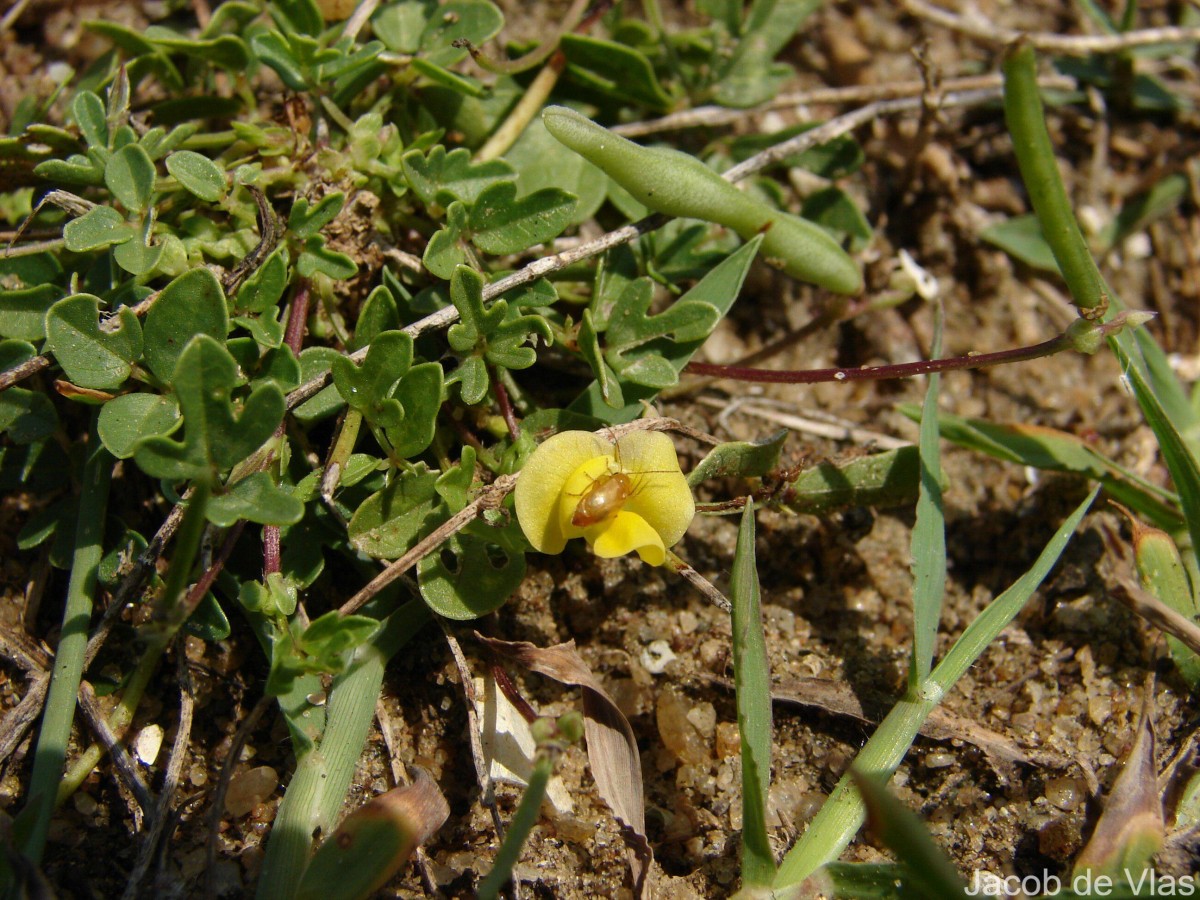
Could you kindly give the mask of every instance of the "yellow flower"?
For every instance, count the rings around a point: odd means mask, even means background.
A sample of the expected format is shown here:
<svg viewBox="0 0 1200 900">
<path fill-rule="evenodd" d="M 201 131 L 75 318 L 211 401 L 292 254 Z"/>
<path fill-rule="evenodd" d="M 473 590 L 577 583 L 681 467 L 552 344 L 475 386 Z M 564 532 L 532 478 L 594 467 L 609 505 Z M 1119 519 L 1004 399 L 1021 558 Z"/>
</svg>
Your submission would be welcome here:
<svg viewBox="0 0 1200 900">
<path fill-rule="evenodd" d="M 672 443 L 664 433 L 635 431 L 618 438 L 616 445 L 590 432 L 570 431 L 551 436 L 534 451 L 522 470 L 514 493 L 517 518 L 532 547 L 544 553 L 560 553 L 569 539 L 583 536 L 597 556 L 613 558 L 635 551 L 650 565 L 663 565 L 667 549 L 679 541 L 694 517 L 695 505 Z"/>
</svg>

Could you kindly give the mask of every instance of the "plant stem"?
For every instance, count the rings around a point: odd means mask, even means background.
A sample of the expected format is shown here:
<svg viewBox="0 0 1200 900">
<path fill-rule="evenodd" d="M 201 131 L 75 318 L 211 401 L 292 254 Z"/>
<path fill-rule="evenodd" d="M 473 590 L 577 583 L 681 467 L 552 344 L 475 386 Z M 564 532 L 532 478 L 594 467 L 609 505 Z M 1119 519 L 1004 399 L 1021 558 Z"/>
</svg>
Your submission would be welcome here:
<svg viewBox="0 0 1200 900">
<path fill-rule="evenodd" d="M 297 891 L 312 852 L 314 833 L 328 833 L 334 829 L 370 727 L 387 660 L 423 627 L 430 615 L 428 608 L 420 599 L 408 602 L 389 616 L 376 636 L 356 653 L 347 670 L 337 677 L 329 693 L 324 733 L 318 744 L 302 754 L 275 819 L 261 871 L 257 895 L 260 900 L 290 900 Z"/>
<path fill-rule="evenodd" d="M 61 778 L 83 667 L 98 567 L 103 553 L 102 541 L 111 481 L 113 459 L 100 443 L 96 431 L 98 409 L 93 417 L 81 482 L 82 488 L 71 571 L 61 633 L 55 657 L 42 725 L 37 743 L 27 802 L 15 825 L 16 843 L 23 854 L 36 865 L 42 857 L 58 784 Z"/>
</svg>

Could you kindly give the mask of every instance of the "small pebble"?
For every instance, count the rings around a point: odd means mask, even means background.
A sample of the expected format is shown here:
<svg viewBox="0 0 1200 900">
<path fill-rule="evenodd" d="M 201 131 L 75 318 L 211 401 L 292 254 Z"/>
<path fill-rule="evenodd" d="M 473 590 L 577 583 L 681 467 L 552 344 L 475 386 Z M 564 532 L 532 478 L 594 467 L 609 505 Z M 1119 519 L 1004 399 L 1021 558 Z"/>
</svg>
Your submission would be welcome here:
<svg viewBox="0 0 1200 900">
<path fill-rule="evenodd" d="M 269 766 L 260 766 L 242 772 L 234 776 L 230 783 L 225 802 L 225 809 L 232 817 L 239 818 L 248 814 L 275 791 L 279 782 L 278 774 L 275 769 Z"/>
<path fill-rule="evenodd" d="M 146 766 L 152 766 L 156 760 L 163 742 L 164 734 L 162 727 L 156 724 L 151 724 L 141 729 L 134 738 L 133 745 L 134 752 L 139 762 Z"/>
<path fill-rule="evenodd" d="M 649 672 L 656 675 L 663 674 L 669 664 L 677 659 L 668 642 L 660 639 L 652 642 L 643 649 L 640 656 L 640 661 L 643 667 Z"/>
<path fill-rule="evenodd" d="M 1078 779 L 1069 777 L 1049 778 L 1045 784 L 1044 795 L 1050 804 L 1064 811 L 1070 811 L 1076 808 L 1087 799 L 1087 787 Z"/>
</svg>

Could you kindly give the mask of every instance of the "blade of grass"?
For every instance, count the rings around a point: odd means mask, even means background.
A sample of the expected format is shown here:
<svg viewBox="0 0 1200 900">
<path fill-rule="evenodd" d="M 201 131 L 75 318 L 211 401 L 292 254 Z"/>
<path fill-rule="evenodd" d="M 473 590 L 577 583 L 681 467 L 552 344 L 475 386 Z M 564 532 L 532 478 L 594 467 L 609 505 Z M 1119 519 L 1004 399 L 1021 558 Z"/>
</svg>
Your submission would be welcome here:
<svg viewBox="0 0 1200 900">
<path fill-rule="evenodd" d="M 733 652 L 742 772 L 743 827 L 742 832 L 742 879 L 745 887 L 767 887 L 773 882 L 776 867 L 766 822 L 767 798 L 770 781 L 772 736 L 772 707 L 769 670 L 760 604 L 760 590 L 755 554 L 755 528 L 753 507 L 748 504 L 743 514 L 735 553 L 731 583 Z"/>
<path fill-rule="evenodd" d="M 869 826 L 873 833 L 889 847 L 908 871 L 912 888 L 917 895 L 932 897 L 958 897 L 964 894 L 966 886 L 948 858 L 937 846 L 924 822 L 888 791 L 883 782 L 876 777 L 851 769 L 852 774 L 867 806 Z"/>
<path fill-rule="evenodd" d="M 920 477 L 915 523 L 912 535 L 912 556 L 914 561 L 913 612 L 913 647 L 910 661 L 909 692 L 914 693 L 925 680 L 931 670 L 946 581 L 946 557 L 945 524 L 942 493 L 937 405 L 940 376 L 936 373 L 930 376 L 922 411 L 919 441 Z M 940 356 L 943 318 L 941 304 L 935 304 L 935 325 L 931 359 Z"/>
<path fill-rule="evenodd" d="M 1099 491 L 1096 487 L 1060 526 L 1029 570 L 984 609 L 959 638 L 918 691 L 900 700 L 860 751 L 854 765 L 860 771 L 888 778 L 898 767 L 924 721 L 946 693 L 1020 611 L 1060 557 L 1072 535 Z M 858 831 L 865 819 L 865 807 L 849 773 L 842 777 L 809 827 L 781 863 L 774 886 L 777 898 L 798 897 L 803 881 L 841 853 Z"/>
<path fill-rule="evenodd" d="M 82 474 L 80 503 L 71 569 L 60 639 L 57 647 L 42 725 L 37 742 L 27 804 L 17 819 L 14 830 L 17 847 L 35 865 L 40 862 L 63 768 L 81 678 L 96 585 L 96 576 L 103 550 L 102 542 L 114 460 L 100 443 L 96 430 L 98 411 L 93 416 Z"/>
<path fill-rule="evenodd" d="M 520 852 L 537 820 L 553 767 L 551 755 L 543 753 L 536 762 L 527 786 L 501 846 L 497 852 L 493 867 L 477 887 L 477 900 L 495 900 L 503 886 L 510 880 L 513 868 L 518 860 Z"/>
<path fill-rule="evenodd" d="M 277 814 L 262 866 L 257 896 L 266 900 L 287 900 L 296 894 L 311 855 L 314 832 L 329 833 L 335 825 L 369 731 L 387 660 L 422 628 L 430 616 L 428 607 L 420 599 L 409 601 L 390 615 L 374 638 L 360 648 L 350 666 L 336 678 L 329 693 L 325 729 L 318 745 L 301 755 Z"/>
</svg>

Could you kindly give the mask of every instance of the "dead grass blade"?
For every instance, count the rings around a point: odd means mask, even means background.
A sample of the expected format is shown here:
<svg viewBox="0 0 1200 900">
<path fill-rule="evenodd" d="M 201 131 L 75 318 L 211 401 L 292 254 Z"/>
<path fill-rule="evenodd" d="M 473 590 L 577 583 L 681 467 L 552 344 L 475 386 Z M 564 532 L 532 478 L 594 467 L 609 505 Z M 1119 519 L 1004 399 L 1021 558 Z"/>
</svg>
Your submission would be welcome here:
<svg viewBox="0 0 1200 900">
<path fill-rule="evenodd" d="M 634 734 L 628 721 L 576 651 L 574 641 L 541 649 L 528 642 L 510 642 L 486 637 L 476 632 L 477 639 L 502 656 L 560 683 L 579 686 L 583 691 L 583 707 L 588 758 L 599 795 L 611 808 L 629 847 L 629 857 L 635 895 L 641 897 L 652 858 L 652 851 L 645 833 L 644 800 L 640 759 Z"/>
</svg>

